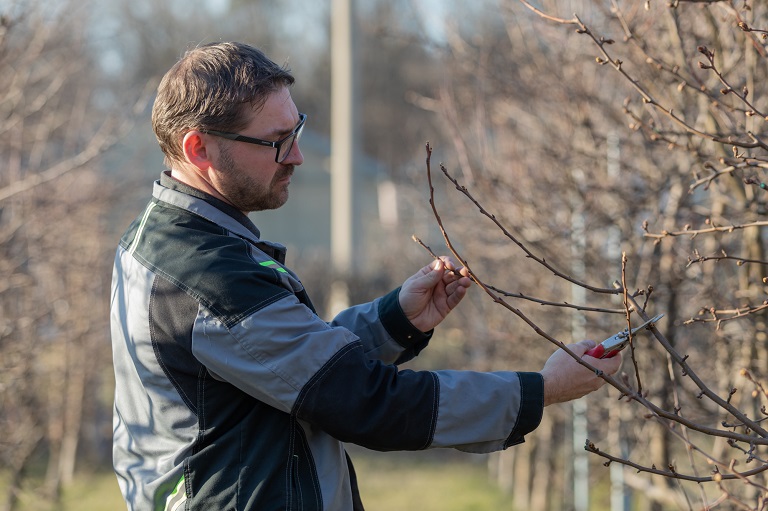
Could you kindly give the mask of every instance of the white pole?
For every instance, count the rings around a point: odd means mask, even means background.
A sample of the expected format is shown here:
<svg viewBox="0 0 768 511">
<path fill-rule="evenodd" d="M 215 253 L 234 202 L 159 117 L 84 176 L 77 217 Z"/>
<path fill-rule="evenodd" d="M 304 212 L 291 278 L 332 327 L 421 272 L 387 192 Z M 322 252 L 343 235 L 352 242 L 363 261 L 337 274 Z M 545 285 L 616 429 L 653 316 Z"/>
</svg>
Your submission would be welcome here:
<svg viewBox="0 0 768 511">
<path fill-rule="evenodd" d="M 628 511 L 631 505 L 630 493 L 625 486 L 624 475 L 624 466 L 619 463 L 611 463 L 610 468 L 610 474 L 611 488 L 610 493 L 611 511 Z M 607 138 L 607 176 L 609 185 L 617 181 L 620 173 L 620 145 L 618 136 L 614 133 L 610 133 Z M 616 405 L 610 412 L 609 445 L 620 447 L 620 453 L 625 459 L 628 455 L 626 442 L 622 439 L 621 422 L 621 415 L 622 407 Z M 621 251 L 621 241 L 619 229 L 614 225 L 607 230 L 607 236 L 606 257 L 611 261 L 620 261 Z"/>
<path fill-rule="evenodd" d="M 349 276 L 353 267 L 353 199 L 352 174 L 355 142 L 354 138 L 353 85 L 353 27 L 352 0 L 332 0 L 331 46 L 332 58 L 331 103 L 331 254 L 334 272 L 337 278 L 332 287 L 329 308 L 332 315 L 349 306 L 348 292 L 344 279 Z"/>
<path fill-rule="evenodd" d="M 587 402 L 583 398 L 572 402 L 573 462 L 573 494 L 575 511 L 589 511 L 589 455 L 583 447 L 588 435 L 587 422 Z M 586 232 L 583 202 L 578 192 L 573 194 L 571 224 L 571 245 L 572 275 L 577 280 L 583 280 L 585 273 L 584 259 L 586 248 Z M 575 343 L 585 338 L 585 319 L 582 313 L 574 311 L 572 315 L 572 339 Z M 571 289 L 572 301 L 576 304 L 584 304 L 586 299 L 586 291 L 583 287 L 573 284 Z M 584 179 L 583 173 L 579 168 L 572 171 L 574 183 L 581 184 Z"/>
</svg>

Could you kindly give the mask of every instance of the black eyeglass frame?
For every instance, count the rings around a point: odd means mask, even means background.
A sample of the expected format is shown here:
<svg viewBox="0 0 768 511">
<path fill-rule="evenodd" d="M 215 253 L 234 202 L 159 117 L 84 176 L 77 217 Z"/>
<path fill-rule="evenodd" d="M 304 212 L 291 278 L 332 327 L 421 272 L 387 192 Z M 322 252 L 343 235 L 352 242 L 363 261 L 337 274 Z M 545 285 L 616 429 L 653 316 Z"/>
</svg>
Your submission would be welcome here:
<svg viewBox="0 0 768 511">
<path fill-rule="evenodd" d="M 200 132 L 224 138 L 226 139 L 275 148 L 276 149 L 275 160 L 276 163 L 281 163 L 287 158 L 291 151 L 295 141 L 299 139 L 303 130 L 307 115 L 299 112 L 300 121 L 290 134 L 277 141 L 269 141 L 229 132 L 215 130 L 201 129 Z M 291 145 L 281 159 L 279 159 L 281 146 L 290 140 Z"/>
</svg>

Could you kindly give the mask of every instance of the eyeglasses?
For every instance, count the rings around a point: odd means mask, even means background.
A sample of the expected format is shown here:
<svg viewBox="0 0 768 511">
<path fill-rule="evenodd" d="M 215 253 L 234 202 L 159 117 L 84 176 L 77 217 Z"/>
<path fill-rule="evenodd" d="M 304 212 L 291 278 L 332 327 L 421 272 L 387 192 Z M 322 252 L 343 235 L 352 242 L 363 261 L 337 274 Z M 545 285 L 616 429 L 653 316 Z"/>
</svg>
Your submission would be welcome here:
<svg viewBox="0 0 768 511">
<path fill-rule="evenodd" d="M 245 136 L 234 133 L 214 130 L 201 129 L 200 132 L 232 140 L 238 141 L 275 148 L 276 150 L 275 163 L 282 163 L 288 156 L 295 142 L 298 141 L 302 134 L 307 115 L 299 112 L 300 121 L 290 134 L 279 140 L 274 142 Z"/>
</svg>

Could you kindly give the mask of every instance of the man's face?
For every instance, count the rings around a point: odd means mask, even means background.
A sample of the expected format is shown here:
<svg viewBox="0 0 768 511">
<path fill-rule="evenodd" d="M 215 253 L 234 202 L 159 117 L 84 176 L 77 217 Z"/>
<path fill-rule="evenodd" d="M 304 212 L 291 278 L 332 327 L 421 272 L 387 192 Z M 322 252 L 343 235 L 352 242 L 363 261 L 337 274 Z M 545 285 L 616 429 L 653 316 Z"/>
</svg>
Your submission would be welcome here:
<svg viewBox="0 0 768 511">
<path fill-rule="evenodd" d="M 303 164 L 303 156 L 296 141 L 283 163 L 275 163 L 276 149 L 242 142 L 219 139 L 217 145 L 219 150 L 216 165 L 216 188 L 222 196 L 240 211 L 247 212 L 279 208 L 288 200 L 288 189 L 295 166 Z M 287 88 L 283 88 L 270 96 L 260 110 L 253 112 L 250 123 L 243 130 L 239 130 L 238 134 L 270 141 L 278 141 L 292 132 L 299 122 L 299 114 Z"/>
</svg>

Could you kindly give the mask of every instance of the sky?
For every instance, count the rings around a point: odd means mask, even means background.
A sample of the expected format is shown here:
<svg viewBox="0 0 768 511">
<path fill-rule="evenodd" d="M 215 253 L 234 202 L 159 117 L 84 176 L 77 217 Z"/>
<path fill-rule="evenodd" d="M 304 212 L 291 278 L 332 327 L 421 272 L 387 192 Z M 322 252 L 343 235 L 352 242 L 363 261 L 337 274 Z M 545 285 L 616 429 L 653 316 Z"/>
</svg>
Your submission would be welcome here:
<svg viewBox="0 0 768 511">
<path fill-rule="evenodd" d="M 308 50 L 322 50 L 327 45 L 329 36 L 327 29 L 332 0 L 272 0 L 283 5 L 282 14 L 279 18 L 268 20 L 281 32 L 288 34 L 301 34 L 301 45 Z M 429 37 L 439 43 L 445 40 L 445 24 L 451 14 L 448 9 L 455 11 L 477 6 L 482 3 L 477 0 L 459 0 L 452 4 L 454 8 L 446 7 L 452 3 L 441 0 L 402 0 L 403 16 L 414 16 L 420 29 Z M 233 5 L 244 0 L 162 0 L 179 16 L 180 24 L 187 18 L 211 16 L 213 23 L 221 23 Z M 95 39 L 108 41 L 113 36 L 124 29 L 121 23 L 118 3 L 111 0 L 92 0 L 97 15 L 93 18 L 97 21 L 91 29 Z M 120 54 L 125 49 L 108 44 L 100 45 L 100 63 L 104 70 L 112 74 L 118 75 L 124 63 Z M 136 12 L 151 12 L 152 6 L 159 0 L 136 0 L 130 3 L 130 8 Z M 361 0 L 352 0 L 359 14 L 364 16 L 370 8 L 371 3 Z M 216 32 L 216 25 L 211 25 L 211 34 Z M 59 0 L 40 0 L 44 2 L 55 2 Z M 0 5 L 5 2 L 13 0 L 0 0 Z M 455 20 L 461 17 L 452 16 Z"/>
</svg>

